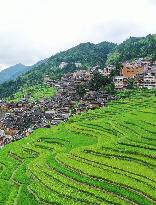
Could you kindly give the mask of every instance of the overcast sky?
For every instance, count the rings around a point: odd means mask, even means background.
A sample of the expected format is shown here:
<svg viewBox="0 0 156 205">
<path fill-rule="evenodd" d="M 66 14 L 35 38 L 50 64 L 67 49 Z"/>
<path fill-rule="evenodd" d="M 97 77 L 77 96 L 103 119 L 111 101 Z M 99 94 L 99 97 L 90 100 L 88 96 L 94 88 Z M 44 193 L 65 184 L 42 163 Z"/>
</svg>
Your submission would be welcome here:
<svg viewBox="0 0 156 205">
<path fill-rule="evenodd" d="M 82 42 L 89 42 L 97 43 L 103 41 L 110 41 L 119 43 L 130 36 L 144 36 L 150 33 L 156 33 L 156 0 L 0 0 L 0 69 L 20 62 L 27 65 L 33 64 L 39 60 L 46 58 L 59 51 L 69 48 Z"/>
</svg>

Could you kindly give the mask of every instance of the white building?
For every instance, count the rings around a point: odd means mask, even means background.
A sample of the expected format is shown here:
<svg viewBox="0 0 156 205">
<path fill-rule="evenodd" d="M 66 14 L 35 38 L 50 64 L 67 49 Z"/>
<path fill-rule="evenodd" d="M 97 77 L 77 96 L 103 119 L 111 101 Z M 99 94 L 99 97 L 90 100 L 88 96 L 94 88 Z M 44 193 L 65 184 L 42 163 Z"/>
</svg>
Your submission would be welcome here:
<svg viewBox="0 0 156 205">
<path fill-rule="evenodd" d="M 80 63 L 75 63 L 76 68 L 81 68 L 82 66 L 82 64 Z"/>
<path fill-rule="evenodd" d="M 111 66 L 111 65 L 107 67 L 102 70 L 102 74 L 105 76 L 109 76 L 111 73 L 111 72 L 114 68 L 114 66 Z"/>
<path fill-rule="evenodd" d="M 126 87 L 127 85 L 127 78 L 123 76 L 115 76 L 114 79 L 115 88 L 118 89 L 122 89 Z"/>
<path fill-rule="evenodd" d="M 156 88 L 156 76 L 151 74 L 152 73 L 147 73 L 144 77 L 144 87 L 149 89 Z"/>
<path fill-rule="evenodd" d="M 61 62 L 59 66 L 59 68 L 63 69 L 64 67 L 68 65 L 68 63 L 66 62 Z"/>
</svg>

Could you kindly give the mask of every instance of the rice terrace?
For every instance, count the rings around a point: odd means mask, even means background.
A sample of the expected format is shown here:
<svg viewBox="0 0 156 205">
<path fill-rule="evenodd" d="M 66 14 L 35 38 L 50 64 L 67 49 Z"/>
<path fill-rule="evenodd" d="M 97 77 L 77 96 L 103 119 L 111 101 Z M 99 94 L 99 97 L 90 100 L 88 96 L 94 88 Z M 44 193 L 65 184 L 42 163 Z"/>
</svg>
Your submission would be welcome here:
<svg viewBox="0 0 156 205">
<path fill-rule="evenodd" d="M 153 91 L 147 91 L 145 92 L 136 92 L 129 98 L 117 100 L 112 102 L 105 108 L 89 111 L 85 113 L 71 117 L 67 123 L 62 123 L 54 128 L 46 129 L 38 129 L 30 136 L 19 141 L 9 144 L 0 151 L 0 204 L 5 204 L 9 205 L 13 204 L 24 205 L 47 204 L 60 204 L 64 205 L 77 204 L 82 205 L 99 204 L 129 204 L 152 205 L 156 204 L 156 98 Z"/>
<path fill-rule="evenodd" d="M 156 205 L 156 0 L 12 0 L 0 0 L 0 139 L 0 205 Z"/>
</svg>

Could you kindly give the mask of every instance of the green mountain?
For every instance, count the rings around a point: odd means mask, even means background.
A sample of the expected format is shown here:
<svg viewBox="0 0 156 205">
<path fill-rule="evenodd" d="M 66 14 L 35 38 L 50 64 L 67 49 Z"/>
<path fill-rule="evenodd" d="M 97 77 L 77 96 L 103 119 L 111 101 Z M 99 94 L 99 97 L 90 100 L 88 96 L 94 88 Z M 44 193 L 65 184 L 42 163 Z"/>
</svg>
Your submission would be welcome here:
<svg viewBox="0 0 156 205">
<path fill-rule="evenodd" d="M 30 70 L 31 68 L 32 67 L 26 66 L 20 63 L 5 69 L 0 72 L 0 84 L 4 83 L 6 81 L 14 80 L 19 76 L 24 73 Z"/>
<path fill-rule="evenodd" d="M 0 87 L 0 98 L 6 98 L 14 96 L 18 92 L 22 92 L 23 86 L 26 91 L 29 87 L 43 84 L 43 79 L 45 75 L 49 75 L 50 79 L 57 79 L 61 77 L 65 73 L 74 71 L 80 69 L 74 64 L 77 63 L 81 64 L 81 69 L 88 69 L 97 65 L 102 68 L 107 64 L 117 64 L 118 62 L 122 62 L 126 60 L 131 60 L 139 58 L 149 57 L 156 61 L 156 35 L 149 35 L 145 37 L 131 37 L 122 43 L 118 45 L 113 43 L 103 42 L 98 44 L 88 43 L 83 43 L 68 50 L 56 54 L 47 59 L 36 64 L 31 68 L 31 70 L 22 75 L 15 80 L 3 83 Z M 60 68 L 60 64 L 63 62 L 67 63 L 63 69 Z"/>
<path fill-rule="evenodd" d="M 62 75 L 67 72 L 76 70 L 78 69 L 75 64 L 76 63 L 81 63 L 81 67 L 82 69 L 86 69 L 99 65 L 100 67 L 104 67 L 107 59 L 107 55 L 115 48 L 116 44 L 111 43 L 107 42 L 103 42 L 98 44 L 88 43 L 84 43 L 70 49 L 66 51 L 58 53 L 55 55 L 38 64 L 34 65 L 32 69 L 18 78 L 14 81 L 6 82 L 4 84 L 0 85 L 0 98 L 4 98 L 9 97 L 13 95 L 19 91 L 22 87 L 29 87 L 38 84 L 42 84 L 43 82 L 43 78 L 45 75 L 49 75 L 52 79 L 57 79 Z M 65 62 L 69 64 L 67 65 L 66 65 L 64 69 L 60 69 L 59 66 L 61 62 Z"/>
<path fill-rule="evenodd" d="M 149 35 L 145 37 L 131 37 L 122 43 L 117 46 L 116 47 L 112 52 L 108 55 L 107 64 L 114 64 L 120 61 L 121 62 L 128 60 L 132 60 L 132 59 L 148 57 L 153 58 L 155 61 L 156 57 L 156 35 Z"/>
<path fill-rule="evenodd" d="M 76 62 L 82 63 L 83 66 L 88 67 L 92 67 L 97 65 L 102 66 L 104 66 L 107 59 L 107 56 L 112 50 L 116 45 L 112 43 L 107 42 L 103 42 L 98 44 L 89 43 L 89 42 L 87 43 L 83 43 L 66 51 L 60 53 L 53 56 L 48 60 L 53 61 L 55 61 L 56 65 L 61 62 L 64 61 L 69 63 Z"/>
<path fill-rule="evenodd" d="M 71 205 L 85 205 L 120 204 L 127 205 L 131 204 L 146 205 L 152 205 L 156 204 L 156 134 L 156 111 L 156 97 L 148 91 L 147 93 L 137 93 L 129 99 L 115 101 L 109 104 L 107 108 L 100 109 L 72 117 L 67 123 L 63 123 L 50 129 L 38 129 L 30 136 L 15 142 L 9 144 L 0 151 L 0 204 L 33 205 L 48 204 Z"/>
</svg>

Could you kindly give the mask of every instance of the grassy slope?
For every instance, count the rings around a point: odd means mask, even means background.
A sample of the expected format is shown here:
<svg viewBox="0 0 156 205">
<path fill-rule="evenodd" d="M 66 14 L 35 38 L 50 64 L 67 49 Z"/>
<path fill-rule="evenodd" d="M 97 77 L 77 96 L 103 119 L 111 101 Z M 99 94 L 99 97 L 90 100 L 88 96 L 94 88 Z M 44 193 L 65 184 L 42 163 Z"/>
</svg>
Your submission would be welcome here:
<svg viewBox="0 0 156 205">
<path fill-rule="evenodd" d="M 43 98 L 47 97 L 51 97 L 51 96 L 55 95 L 56 91 L 56 89 L 51 87 L 49 87 L 45 85 L 34 85 L 36 86 L 26 87 L 23 88 L 15 94 L 14 97 L 11 97 L 6 100 L 10 101 L 14 101 L 16 102 L 18 101 L 26 95 L 29 95 L 27 94 L 31 93 L 30 101 L 43 99 Z"/>
<path fill-rule="evenodd" d="M 146 93 L 143 98 L 142 94 L 138 94 L 130 99 L 121 100 L 112 103 L 106 108 L 88 112 L 71 118 L 68 123 L 63 124 L 51 129 L 39 129 L 30 136 L 21 140 L 8 145 L 0 151 L 0 204 L 16 204 L 20 205 L 51 204 L 84 204 L 88 205 L 93 204 L 148 204 L 156 204 L 156 141 L 156 97 L 152 94 Z"/>
</svg>

